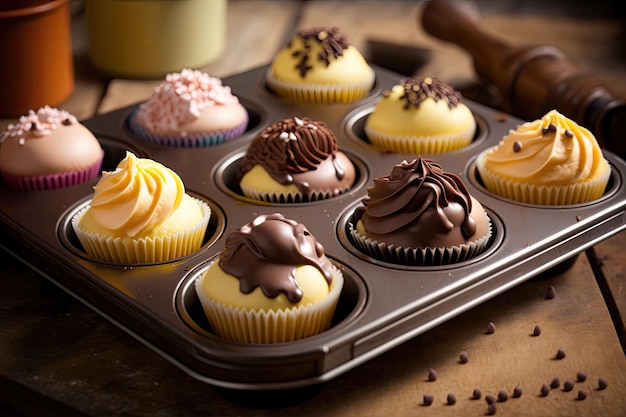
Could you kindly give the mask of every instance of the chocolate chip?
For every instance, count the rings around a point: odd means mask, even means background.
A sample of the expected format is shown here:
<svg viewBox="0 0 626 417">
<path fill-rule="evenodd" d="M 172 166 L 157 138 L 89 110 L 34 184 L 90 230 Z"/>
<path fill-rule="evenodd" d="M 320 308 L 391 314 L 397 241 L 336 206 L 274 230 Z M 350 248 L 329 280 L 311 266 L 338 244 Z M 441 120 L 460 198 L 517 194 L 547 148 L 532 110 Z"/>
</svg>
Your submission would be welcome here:
<svg viewBox="0 0 626 417">
<path fill-rule="evenodd" d="M 574 136 L 573 132 L 571 130 L 567 129 L 566 129 L 564 133 L 566 134 L 564 135 L 570 138 L 573 138 Z"/>
<path fill-rule="evenodd" d="M 451 393 L 448 393 L 447 398 L 447 404 L 450 405 L 454 405 L 456 402 L 456 398 L 455 394 Z"/>
<path fill-rule="evenodd" d="M 517 398 L 521 397 L 523 392 L 522 388 L 519 385 L 514 388 L 512 395 L 513 398 Z"/>
<path fill-rule="evenodd" d="M 557 131 L 557 127 L 555 124 L 551 123 L 547 128 L 543 128 L 542 131 L 543 135 L 544 134 L 551 132 L 555 132 Z"/>
<path fill-rule="evenodd" d="M 487 394 L 485 397 L 485 401 L 489 404 L 495 403 L 497 402 L 497 398 L 494 396 L 490 394 Z"/>
<path fill-rule="evenodd" d="M 540 391 L 540 395 L 545 397 L 546 396 L 548 395 L 550 391 L 550 387 L 546 384 L 542 384 Z"/>
<path fill-rule="evenodd" d="M 469 360 L 467 352 L 462 352 L 460 355 L 460 360 L 459 360 L 461 364 L 465 364 L 469 362 L 467 361 Z"/>
<path fill-rule="evenodd" d="M 72 125 L 72 120 L 71 120 L 68 118 L 67 118 L 62 121 L 62 123 L 65 127 L 66 126 Z"/>
<path fill-rule="evenodd" d="M 563 389 L 565 392 L 569 392 L 573 390 L 574 386 L 574 382 L 573 382 L 570 380 L 566 380 L 563 385 Z"/>
<path fill-rule="evenodd" d="M 37 131 L 39 129 L 36 122 L 31 122 L 30 131 Z"/>
<path fill-rule="evenodd" d="M 587 377 L 586 373 L 582 372 L 583 371 L 578 371 L 577 374 L 577 381 L 580 382 L 584 382 L 587 378 Z"/>
<path fill-rule="evenodd" d="M 553 286 L 549 286 L 546 290 L 545 297 L 547 299 L 551 299 L 555 298 L 555 289 Z"/>
<path fill-rule="evenodd" d="M 475 388 L 472 393 L 472 399 L 477 400 L 481 398 L 482 394 L 481 390 L 477 388 Z"/>
<path fill-rule="evenodd" d="M 607 388 L 608 386 L 608 382 L 606 378 L 601 377 L 598 381 L 598 390 L 603 390 Z"/>
<path fill-rule="evenodd" d="M 489 334 L 493 334 L 495 332 L 496 328 L 495 324 L 493 322 L 489 322 L 486 328 L 486 333 Z"/>
<path fill-rule="evenodd" d="M 560 385 L 560 379 L 558 377 L 554 377 L 550 384 L 550 388 L 555 389 L 559 387 Z"/>
<path fill-rule="evenodd" d="M 434 396 L 431 394 L 424 394 L 423 399 L 423 404 L 427 406 L 431 406 L 434 401 Z"/>
<path fill-rule="evenodd" d="M 497 408 L 496 404 L 494 403 L 490 403 L 488 406 L 487 411 L 487 415 L 492 415 L 496 414 Z"/>
<path fill-rule="evenodd" d="M 582 400 L 586 399 L 588 394 L 586 390 L 581 389 L 581 390 L 578 391 L 577 400 Z"/>
<path fill-rule="evenodd" d="M 533 332 L 533 336 L 537 336 L 541 335 L 542 331 L 541 327 L 538 324 L 534 326 Z"/>
<path fill-rule="evenodd" d="M 564 359 L 566 355 L 565 351 L 561 348 L 560 347 L 557 351 L 555 358 L 558 360 Z"/>
<path fill-rule="evenodd" d="M 522 142 L 519 141 L 515 141 L 513 144 L 513 151 L 516 153 L 520 152 L 523 148 L 523 146 Z"/>
<path fill-rule="evenodd" d="M 508 393 L 504 390 L 500 390 L 497 395 L 498 402 L 504 402 L 508 400 Z"/>
<path fill-rule="evenodd" d="M 430 368 L 428 372 L 428 381 L 432 382 L 437 380 L 437 373 L 434 369 Z"/>
</svg>

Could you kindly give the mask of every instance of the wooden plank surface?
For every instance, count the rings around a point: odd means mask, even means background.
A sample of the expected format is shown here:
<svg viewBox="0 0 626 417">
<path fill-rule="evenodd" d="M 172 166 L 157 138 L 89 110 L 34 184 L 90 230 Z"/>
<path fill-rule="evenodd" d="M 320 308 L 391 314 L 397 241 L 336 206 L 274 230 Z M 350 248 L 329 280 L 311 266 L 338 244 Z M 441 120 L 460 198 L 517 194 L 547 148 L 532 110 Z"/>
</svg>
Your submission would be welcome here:
<svg viewBox="0 0 626 417">
<path fill-rule="evenodd" d="M 211 387 L 193 379 L 5 253 L 0 255 L 0 415 L 184 416 L 378 416 L 382 415 L 421 416 L 485 415 L 487 408 L 484 398 L 475 402 L 469 398 L 474 387 L 491 394 L 520 385 L 524 391 L 522 397 L 497 404 L 498 415 L 519 416 L 625 415 L 626 408 L 626 360 L 606 304 L 586 256 L 580 256 L 571 269 L 560 275 L 530 281 L 326 383 L 315 395 L 289 406 L 284 403 L 295 398 L 294 392 L 273 399 L 273 407 L 243 405 Z M 477 83 L 469 58 L 455 46 L 432 39 L 415 23 L 422 3 L 403 1 L 322 1 L 294 2 L 250 0 L 229 2 L 229 53 L 204 70 L 221 77 L 266 63 L 295 28 L 323 24 L 340 26 L 360 49 L 367 53 L 369 39 L 378 39 L 427 51 L 428 61 L 416 71 L 467 86 Z M 515 42 L 552 42 L 591 70 L 606 70 L 617 82 L 623 82 L 626 66 L 611 49 L 611 40 L 620 36 L 618 23 L 613 20 L 589 21 L 531 14 L 516 16 L 495 13 L 484 15 L 485 26 Z M 84 118 L 146 99 L 156 82 L 113 80 L 105 91 L 104 81 L 93 75 L 84 59 L 84 44 L 79 44 L 77 89 L 65 108 Z M 626 233 L 622 233 L 593 248 L 619 312 L 626 311 L 623 248 L 626 243 Z M 575 381 L 577 371 L 584 371 L 589 378 L 569 392 L 563 392 L 562 385 L 567 378 Z M 561 387 L 550 391 L 548 397 L 539 397 L 540 386 L 556 377 L 560 377 Z M 425 381 L 429 367 L 437 370 L 439 377 L 434 383 Z M 429 408 L 421 403 L 425 393 L 433 394 L 436 400 Z M 556 298 L 547 301 L 544 296 L 547 286 L 555 286 Z M 607 378 L 610 387 L 602 391 L 596 389 L 599 377 Z M 488 335 L 484 333 L 488 321 L 496 323 L 496 333 Z M 457 396 L 456 405 L 444 405 L 449 392 Z M 543 327 L 541 337 L 530 336 L 536 323 Z M 559 347 L 568 354 L 562 361 L 553 359 Z M 469 354 L 468 364 L 457 363 L 461 351 Z M 82 21 L 76 16 L 75 37 L 80 38 Z M 581 401 L 575 398 L 581 388 L 587 391 L 589 397 Z"/>
</svg>

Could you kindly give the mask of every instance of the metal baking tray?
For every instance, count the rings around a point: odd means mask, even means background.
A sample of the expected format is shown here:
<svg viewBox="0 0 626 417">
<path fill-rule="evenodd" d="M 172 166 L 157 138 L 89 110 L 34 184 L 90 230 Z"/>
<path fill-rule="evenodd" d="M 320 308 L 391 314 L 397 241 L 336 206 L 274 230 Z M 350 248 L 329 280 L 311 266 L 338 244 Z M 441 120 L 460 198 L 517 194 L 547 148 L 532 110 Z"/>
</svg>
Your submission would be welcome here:
<svg viewBox="0 0 626 417">
<path fill-rule="evenodd" d="M 464 149 L 430 157 L 463 178 L 471 192 L 486 208 L 496 231 L 486 252 L 471 260 L 447 266 L 429 267 L 404 267 L 370 259 L 353 247 L 348 231 L 354 209 L 366 195 L 373 178 L 388 174 L 393 165 L 416 155 L 377 152 L 368 142 L 362 126 L 382 91 L 396 84 L 402 76 L 376 67 L 376 86 L 366 98 L 354 104 L 297 105 L 283 101 L 267 89 L 263 80 L 266 65 L 223 80 L 249 111 L 251 124 L 244 136 L 217 146 L 205 148 L 173 148 L 149 144 L 133 137 L 126 127 L 127 116 L 138 104 L 82 121 L 97 136 L 105 150 L 104 170 L 113 170 L 128 150 L 159 161 L 179 173 L 189 193 L 206 200 L 214 210 L 202 250 L 182 259 L 156 265 L 116 265 L 91 259 L 84 253 L 68 222 L 72 215 L 89 201 L 95 181 L 64 189 L 35 192 L 13 192 L 0 183 L 0 223 L 3 248 L 197 379 L 221 388 L 256 391 L 301 388 L 325 382 L 528 279 L 569 260 L 587 248 L 626 228 L 625 162 L 609 152 L 604 152 L 612 167 L 611 180 L 603 197 L 591 203 L 570 206 L 542 207 L 512 202 L 492 195 L 481 184 L 475 168 L 475 157 L 480 151 L 497 143 L 502 136 L 523 121 L 467 100 L 479 126 L 474 142 Z M 346 280 L 332 328 L 318 335 L 294 342 L 271 345 L 247 345 L 228 342 L 213 334 L 193 290 L 192 282 L 222 250 L 222 237 L 260 214 L 279 212 L 306 225 L 322 244 L 331 260 L 342 269 Z M 339 138 L 340 148 L 351 158 L 359 174 L 355 186 L 345 194 L 323 201 L 295 204 L 263 204 L 241 196 L 233 174 L 251 139 L 269 124 L 289 116 L 307 116 L 326 122 Z"/>
</svg>

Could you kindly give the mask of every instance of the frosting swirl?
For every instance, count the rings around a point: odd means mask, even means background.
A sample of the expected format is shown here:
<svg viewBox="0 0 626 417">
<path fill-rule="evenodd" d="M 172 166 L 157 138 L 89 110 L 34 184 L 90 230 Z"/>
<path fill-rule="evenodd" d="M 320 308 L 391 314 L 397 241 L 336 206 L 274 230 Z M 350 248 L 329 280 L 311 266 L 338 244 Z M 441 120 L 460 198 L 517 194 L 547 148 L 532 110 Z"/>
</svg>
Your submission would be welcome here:
<svg viewBox="0 0 626 417">
<path fill-rule="evenodd" d="M 591 132 L 553 109 L 540 119 L 522 124 L 502 139 L 499 144 L 484 155 L 484 165 L 486 169 L 506 178 L 521 180 L 539 185 L 563 185 L 582 181 L 596 177 L 605 171 L 607 163 L 603 157 L 599 145 Z"/>
<path fill-rule="evenodd" d="M 184 69 L 179 73 L 173 73 L 167 74 L 165 80 L 156 86 L 150 98 L 139 106 L 136 121 L 153 133 L 165 133 L 179 130 L 181 126 L 191 123 L 198 119 L 204 109 L 208 107 L 239 103 L 239 99 L 231 93 L 230 87 L 222 85 L 220 78 L 212 77 L 205 73 L 197 70 Z"/>
<path fill-rule="evenodd" d="M 363 207 L 358 208 L 356 214 L 368 236 L 375 240 L 381 239 L 386 242 L 406 247 L 449 246 L 460 245 L 481 236 L 486 231 L 486 215 L 478 202 L 473 200 L 461 179 L 455 174 L 444 172 L 441 165 L 433 161 L 420 157 L 410 162 L 405 161 L 394 166 L 390 175 L 374 179 L 374 185 L 368 189 L 368 197 L 363 200 Z M 477 220 L 478 209 L 483 213 Z"/>
<path fill-rule="evenodd" d="M 283 185 L 294 184 L 300 192 L 307 194 L 310 192 L 310 184 L 297 176 L 301 174 L 317 170 L 321 163 L 330 158 L 332 162 L 336 179 L 341 180 L 346 174 L 345 168 L 337 161 L 338 145 L 336 137 L 324 122 L 315 121 L 308 117 L 300 118 L 294 117 L 275 122 L 252 141 L 241 163 L 240 174 L 242 175 L 249 171 L 257 164 L 262 166 L 274 180 Z"/>
<path fill-rule="evenodd" d="M 103 172 L 100 181 L 94 186 L 94 194 L 90 207 L 91 215 L 98 224 L 107 229 L 124 233 L 128 236 L 134 237 L 159 225 L 166 219 L 178 208 L 185 193 L 183 182 L 178 175 L 158 162 L 149 159 L 137 158 L 132 152 L 127 152 L 125 159 L 121 161 L 114 172 Z"/>
<path fill-rule="evenodd" d="M 273 298 L 283 293 L 291 303 L 298 303 L 304 294 L 294 277 L 296 267 L 302 265 L 311 265 L 318 269 L 330 286 L 332 279 L 332 265 L 325 255 L 323 247 L 311 234 L 305 226 L 278 213 L 267 215 L 261 215 L 232 233 L 227 238 L 219 262 L 220 267 L 227 273 L 240 279 L 240 291 L 247 295 L 259 286 L 266 297 Z"/>
</svg>

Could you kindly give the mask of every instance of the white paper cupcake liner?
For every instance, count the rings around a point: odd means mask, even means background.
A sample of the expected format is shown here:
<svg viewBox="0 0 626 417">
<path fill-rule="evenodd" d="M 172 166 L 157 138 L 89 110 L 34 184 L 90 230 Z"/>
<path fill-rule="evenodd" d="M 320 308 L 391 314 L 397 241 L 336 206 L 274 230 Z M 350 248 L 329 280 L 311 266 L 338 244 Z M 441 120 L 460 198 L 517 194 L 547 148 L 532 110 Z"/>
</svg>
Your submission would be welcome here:
<svg viewBox="0 0 626 417">
<path fill-rule="evenodd" d="M 266 81 L 269 87 L 279 95 L 291 101 L 306 103 L 330 103 L 337 102 L 350 103 L 358 100 L 366 96 L 372 89 L 375 79 L 375 75 L 374 71 L 370 69 L 370 76 L 366 80 L 357 83 L 337 85 L 331 84 L 293 84 L 276 79 L 269 69 L 266 74 Z"/>
<path fill-rule="evenodd" d="M 126 265 L 135 264 L 147 264 L 164 262 L 183 257 L 199 250 L 203 241 L 211 214 L 211 210 L 207 203 L 198 199 L 194 199 L 200 204 L 203 214 L 201 222 L 191 228 L 175 233 L 152 238 L 113 238 L 90 232 L 78 226 L 78 220 L 88 207 L 84 208 L 74 215 L 70 222 L 85 252 L 92 258 L 109 262 Z"/>
<path fill-rule="evenodd" d="M 247 113 L 244 121 L 239 125 L 231 129 L 223 130 L 217 130 L 209 132 L 195 133 L 189 133 L 185 136 L 175 135 L 177 136 L 152 134 L 144 129 L 135 122 L 136 110 L 129 115 L 128 125 L 133 134 L 143 140 L 163 146 L 176 147 L 204 147 L 215 146 L 240 136 L 244 133 L 247 127 L 249 120 Z"/>
<path fill-rule="evenodd" d="M 356 230 L 356 224 L 349 224 L 349 231 L 355 246 L 362 252 L 376 259 L 394 264 L 412 266 L 430 266 L 447 265 L 465 261 L 470 259 L 482 253 L 487 247 L 492 235 L 492 227 L 490 220 L 488 230 L 485 235 L 475 241 L 457 246 L 449 247 L 406 248 L 392 244 L 377 241 L 362 235 Z"/>
<path fill-rule="evenodd" d="M 538 185 L 529 184 L 507 179 L 487 169 L 484 164 L 484 157 L 486 150 L 477 157 L 477 168 L 483 183 L 489 191 L 499 196 L 515 201 L 523 203 L 539 205 L 567 205 L 584 203 L 596 200 L 604 194 L 607 185 L 611 174 L 611 170 L 610 165 L 600 176 L 583 182 L 560 186 Z"/>
<path fill-rule="evenodd" d="M 330 190 L 323 190 L 315 191 L 308 195 L 298 192 L 284 192 L 280 193 L 276 192 L 270 192 L 256 189 L 245 184 L 240 184 L 240 187 L 244 196 L 259 201 L 272 203 L 289 204 L 323 200 L 335 196 L 334 192 Z M 351 187 L 345 187 L 339 194 L 345 193 Z"/>
<path fill-rule="evenodd" d="M 395 135 L 382 132 L 368 126 L 364 127 L 365 133 L 371 144 L 383 151 L 402 153 L 423 154 L 438 154 L 450 152 L 467 146 L 472 142 L 476 128 L 475 126 L 463 132 L 448 135 L 426 136 L 415 136 Z"/>
<path fill-rule="evenodd" d="M 325 299 L 312 304 L 275 311 L 258 310 L 238 308 L 213 300 L 205 294 L 201 287 L 202 275 L 195 280 L 195 289 L 207 317 L 215 333 L 219 336 L 231 341 L 250 344 L 266 344 L 290 342 L 315 335 L 329 328 L 343 287 L 344 278 L 340 270 L 333 266 L 333 278 L 329 294 Z"/>
</svg>

